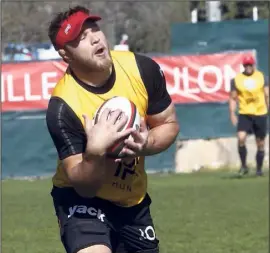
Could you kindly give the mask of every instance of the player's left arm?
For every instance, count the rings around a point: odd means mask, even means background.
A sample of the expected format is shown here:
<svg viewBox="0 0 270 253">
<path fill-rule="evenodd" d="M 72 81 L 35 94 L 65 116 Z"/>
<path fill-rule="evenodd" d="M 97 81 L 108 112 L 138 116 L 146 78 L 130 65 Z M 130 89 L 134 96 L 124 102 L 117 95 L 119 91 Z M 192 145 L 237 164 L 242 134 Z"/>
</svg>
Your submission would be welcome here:
<svg viewBox="0 0 270 253">
<path fill-rule="evenodd" d="M 145 156 L 149 155 L 153 155 L 161 152 L 165 150 L 170 147 L 175 140 L 179 132 L 179 125 L 177 121 L 177 118 L 174 106 L 172 102 L 165 110 L 157 114 L 152 115 L 148 115 L 147 120 L 147 124 L 150 128 L 149 133 L 147 144 L 144 151 Z"/>
<path fill-rule="evenodd" d="M 176 114 L 175 107 L 167 90 L 165 77 L 162 71 L 157 63 L 153 60 L 145 56 L 137 55 L 136 57 L 139 68 L 148 93 L 148 107 L 146 121 L 147 124 L 150 129 L 149 131 L 147 143 L 143 151 L 144 156 L 151 155 L 159 153 L 167 149 L 175 140 L 179 132 L 179 125 Z"/>
<path fill-rule="evenodd" d="M 264 91 L 265 99 L 268 110 L 269 110 L 269 85 L 268 81 L 264 76 Z"/>
</svg>

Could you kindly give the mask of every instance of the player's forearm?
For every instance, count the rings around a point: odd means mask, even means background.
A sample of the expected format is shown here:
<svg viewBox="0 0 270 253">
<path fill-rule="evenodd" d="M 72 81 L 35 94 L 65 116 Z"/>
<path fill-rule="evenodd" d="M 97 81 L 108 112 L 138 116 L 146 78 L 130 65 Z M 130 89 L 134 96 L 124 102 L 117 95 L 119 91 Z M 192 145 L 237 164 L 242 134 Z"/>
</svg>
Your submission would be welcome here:
<svg viewBox="0 0 270 253">
<path fill-rule="evenodd" d="M 95 156 L 97 157 L 84 157 L 82 161 L 76 166 L 72 169 L 71 175 L 69 175 L 69 178 L 73 186 L 79 195 L 83 196 L 84 197 L 94 197 L 101 186 L 102 186 L 105 172 L 105 158 Z"/>
<path fill-rule="evenodd" d="M 237 106 L 237 101 L 236 103 L 235 99 L 230 98 L 229 103 L 229 107 L 230 115 L 231 115 L 235 114 Z"/>
<path fill-rule="evenodd" d="M 147 156 L 157 154 L 167 149 L 172 145 L 176 138 L 179 132 L 179 124 L 176 122 L 171 122 L 173 123 L 168 123 L 154 128 L 149 131 L 148 143 L 145 149 L 144 155 Z"/>
</svg>

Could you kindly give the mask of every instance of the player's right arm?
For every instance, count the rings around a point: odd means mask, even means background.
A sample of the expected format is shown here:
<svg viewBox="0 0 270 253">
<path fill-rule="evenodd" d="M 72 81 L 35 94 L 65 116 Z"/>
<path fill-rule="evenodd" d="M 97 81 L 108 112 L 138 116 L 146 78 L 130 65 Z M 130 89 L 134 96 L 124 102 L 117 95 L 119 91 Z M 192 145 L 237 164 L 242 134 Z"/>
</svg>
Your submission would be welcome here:
<svg viewBox="0 0 270 253">
<path fill-rule="evenodd" d="M 117 132 L 126 122 L 127 118 L 123 117 L 116 123 L 116 119 L 121 112 L 116 111 L 111 115 L 109 121 L 107 118 L 109 111 L 104 111 L 97 125 L 93 126 L 91 120 L 85 115 L 85 124 L 83 125 L 78 117 L 66 103 L 60 98 L 54 97 L 50 100 L 46 116 L 47 127 L 58 153 L 58 156 L 62 164 L 63 169 L 72 185 L 77 192 L 79 194 L 84 197 L 94 197 L 101 186 L 103 182 L 106 166 L 106 150 L 114 144 L 115 142 L 131 133 L 131 129 L 121 132 Z"/>
<path fill-rule="evenodd" d="M 235 85 L 235 81 L 236 80 L 232 79 L 231 84 L 231 89 L 229 99 L 229 108 L 230 118 L 233 125 L 236 126 L 237 122 L 236 110 L 237 108 L 237 98 L 238 98 L 237 94 L 237 90 Z"/>
<path fill-rule="evenodd" d="M 268 82 L 269 78 L 266 78 L 264 75 L 264 91 L 265 99 L 268 112 L 269 110 L 269 84 Z"/>
</svg>

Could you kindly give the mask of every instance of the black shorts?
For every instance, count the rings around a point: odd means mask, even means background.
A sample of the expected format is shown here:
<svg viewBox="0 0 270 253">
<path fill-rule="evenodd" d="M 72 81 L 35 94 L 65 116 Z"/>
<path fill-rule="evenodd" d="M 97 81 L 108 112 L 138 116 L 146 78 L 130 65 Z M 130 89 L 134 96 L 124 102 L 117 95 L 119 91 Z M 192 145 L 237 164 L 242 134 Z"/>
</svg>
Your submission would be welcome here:
<svg viewBox="0 0 270 253">
<path fill-rule="evenodd" d="M 55 209 L 59 224 L 61 239 L 67 253 L 75 253 L 84 248 L 94 245 L 105 245 L 111 249 L 113 253 L 118 253 L 119 247 L 124 247 L 124 252 L 133 253 L 137 252 L 146 253 L 159 253 L 158 246 L 159 242 L 156 237 L 154 227 L 149 208 L 151 201 L 150 197 L 146 195 L 145 199 L 137 206 L 127 208 L 117 206 L 110 202 L 99 198 L 84 198 L 78 195 L 73 188 L 61 188 L 53 187 L 51 194 L 53 198 Z"/>
<path fill-rule="evenodd" d="M 267 115 L 256 116 L 254 115 L 248 115 L 240 114 L 239 117 L 238 122 L 238 126 L 237 128 L 238 132 L 241 131 L 247 132 L 248 134 L 252 134 L 254 133 L 257 138 L 265 138 L 267 131 Z"/>
</svg>

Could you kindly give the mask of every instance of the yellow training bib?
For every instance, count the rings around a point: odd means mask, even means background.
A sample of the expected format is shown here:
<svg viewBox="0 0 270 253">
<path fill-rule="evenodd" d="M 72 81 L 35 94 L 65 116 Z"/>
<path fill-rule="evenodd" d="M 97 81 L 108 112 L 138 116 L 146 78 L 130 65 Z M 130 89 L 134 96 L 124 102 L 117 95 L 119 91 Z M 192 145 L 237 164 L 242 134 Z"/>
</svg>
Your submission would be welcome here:
<svg viewBox="0 0 270 253">
<path fill-rule="evenodd" d="M 236 76 L 235 79 L 235 86 L 238 93 L 239 107 L 239 114 L 256 115 L 263 115 L 267 113 L 267 107 L 265 99 L 264 90 L 264 77 L 263 73 L 259 71 L 255 71 L 252 75 L 248 76 L 245 75 L 241 73 Z"/>
<path fill-rule="evenodd" d="M 111 89 L 105 93 L 101 94 L 95 94 L 87 90 L 77 83 L 77 82 L 68 70 L 61 80 L 57 84 L 52 95 L 54 97 L 59 97 L 67 103 L 83 124 L 84 122 L 82 115 L 87 114 L 89 118 L 93 118 L 95 112 L 104 101 L 115 96 L 122 96 L 127 98 L 135 104 L 141 116 L 145 118 L 148 104 L 148 94 L 139 72 L 134 54 L 130 52 L 111 52 L 116 76 L 115 82 Z M 106 179 L 104 184 L 96 196 L 108 200 L 122 206 L 132 206 L 141 202 L 146 195 L 147 185 L 147 177 L 144 166 L 144 158 L 137 158 L 128 166 L 121 164 L 120 165 L 113 163 L 109 165 Z M 53 184 L 58 187 L 71 187 L 67 177 L 64 172 L 60 161 L 58 161 L 57 171 L 53 178 Z"/>
</svg>

